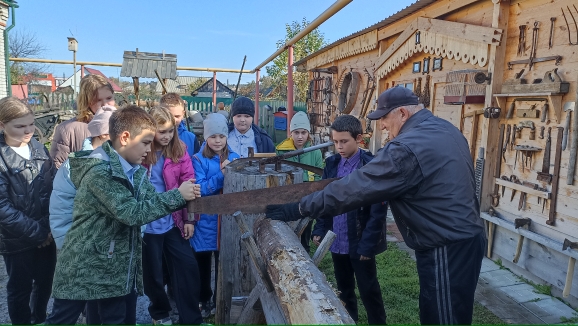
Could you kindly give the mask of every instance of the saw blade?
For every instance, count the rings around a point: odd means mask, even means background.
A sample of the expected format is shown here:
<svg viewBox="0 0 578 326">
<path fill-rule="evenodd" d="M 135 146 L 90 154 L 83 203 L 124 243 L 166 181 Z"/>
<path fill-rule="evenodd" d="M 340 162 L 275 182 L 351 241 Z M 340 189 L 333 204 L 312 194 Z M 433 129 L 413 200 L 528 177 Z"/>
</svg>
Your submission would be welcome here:
<svg viewBox="0 0 578 326">
<path fill-rule="evenodd" d="M 285 204 L 300 201 L 302 197 L 317 191 L 321 190 L 330 183 L 339 178 L 332 178 L 319 181 L 300 183 L 291 185 L 260 189 L 212 196 L 202 197 L 188 202 L 187 207 L 189 215 L 189 220 L 192 220 L 192 214 L 198 213 L 209 214 L 232 214 L 238 210 L 245 214 L 254 214 L 265 213 L 266 205 L 279 204 Z"/>
</svg>

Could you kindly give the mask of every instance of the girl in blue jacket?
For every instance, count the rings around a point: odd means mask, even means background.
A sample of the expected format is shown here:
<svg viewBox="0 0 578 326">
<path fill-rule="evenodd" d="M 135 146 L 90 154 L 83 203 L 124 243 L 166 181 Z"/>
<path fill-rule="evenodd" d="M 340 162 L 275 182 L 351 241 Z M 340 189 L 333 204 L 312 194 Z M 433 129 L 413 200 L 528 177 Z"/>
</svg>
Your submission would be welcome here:
<svg viewBox="0 0 578 326">
<path fill-rule="evenodd" d="M 220 194 L 223 187 L 225 166 L 235 159 L 239 158 L 238 154 L 232 152 L 227 143 L 228 128 L 226 118 L 220 114 L 210 114 L 204 121 L 204 134 L 205 142 L 201 147 L 199 152 L 193 156 L 193 164 L 196 175 L 196 183 L 201 185 L 201 196 Z M 220 216 L 214 215 L 202 214 L 196 225 L 194 234 L 190 241 L 196 255 L 200 276 L 201 291 L 200 296 L 202 318 L 209 317 L 214 311 L 216 297 L 211 290 L 211 263 L 213 252 L 215 256 L 215 294 L 217 277 L 219 250 Z"/>
</svg>

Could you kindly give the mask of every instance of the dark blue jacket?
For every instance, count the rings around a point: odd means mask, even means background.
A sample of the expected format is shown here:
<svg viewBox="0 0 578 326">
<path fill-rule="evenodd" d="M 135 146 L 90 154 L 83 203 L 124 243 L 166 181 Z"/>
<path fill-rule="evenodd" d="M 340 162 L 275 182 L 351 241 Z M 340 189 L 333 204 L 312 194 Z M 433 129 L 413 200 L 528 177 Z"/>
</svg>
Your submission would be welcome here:
<svg viewBox="0 0 578 326">
<path fill-rule="evenodd" d="M 359 259 L 360 255 L 372 258 L 376 255 L 385 251 L 387 247 L 386 236 L 386 225 L 387 203 L 378 203 L 376 204 L 363 206 L 348 212 L 347 213 L 347 230 L 350 257 L 353 259 Z M 337 154 L 327 158 L 322 179 L 334 178 L 337 177 L 339 163 L 341 159 L 341 155 Z M 328 230 L 332 230 L 333 226 L 333 216 L 326 218 L 317 218 L 316 222 L 312 235 L 324 237 Z M 360 162 L 356 168 L 357 170 L 373 159 L 373 155 L 370 152 L 362 150 Z"/>
<path fill-rule="evenodd" d="M 187 130 L 185 121 L 183 120 L 179 126 L 178 127 L 177 132 L 178 130 L 179 139 L 185 143 L 187 147 L 187 151 L 191 159 L 192 161 L 193 159 L 193 155 L 199 152 L 200 148 L 200 144 L 196 138 L 195 134 Z"/>
<path fill-rule="evenodd" d="M 414 250 L 428 250 L 475 237 L 484 232 L 484 226 L 480 214 L 479 205 L 475 192 L 474 168 L 467 141 L 460 131 L 448 121 L 434 116 L 426 109 L 422 109 L 410 117 L 401 128 L 400 133 L 380 150 L 372 161 L 349 175 L 326 186 L 323 190 L 304 197 L 300 203 L 301 212 L 307 216 L 334 216 L 360 206 L 384 201 L 388 201 L 399 229 L 407 245 Z"/>
<path fill-rule="evenodd" d="M 267 132 L 260 128 L 256 125 L 252 123 L 252 128 L 254 132 L 255 138 L 255 143 L 257 147 L 257 153 L 275 153 L 276 151 L 274 144 L 271 138 L 267 133 Z M 234 124 L 232 123 L 228 125 L 229 133 L 234 130 Z"/>
</svg>

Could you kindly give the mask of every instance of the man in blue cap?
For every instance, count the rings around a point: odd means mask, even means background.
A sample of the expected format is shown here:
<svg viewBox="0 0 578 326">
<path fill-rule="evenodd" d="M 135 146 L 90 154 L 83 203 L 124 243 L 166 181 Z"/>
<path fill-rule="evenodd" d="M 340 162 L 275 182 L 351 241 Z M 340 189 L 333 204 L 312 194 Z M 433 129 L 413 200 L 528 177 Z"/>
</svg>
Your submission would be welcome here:
<svg viewBox="0 0 578 326">
<path fill-rule="evenodd" d="M 418 102 L 418 97 L 408 89 L 399 86 L 388 89 L 379 96 L 377 109 L 367 117 L 378 122 L 380 128 L 389 132 L 389 142 L 379 151 L 371 162 L 347 176 L 328 185 L 325 189 L 302 198 L 301 202 L 282 205 L 269 205 L 266 217 L 286 221 L 299 219 L 304 216 L 329 217 L 369 204 L 388 201 L 398 227 L 407 245 L 415 250 L 420 286 L 420 320 L 422 324 L 472 324 L 474 294 L 481 267 L 486 241 L 483 223 L 479 215 L 479 204 L 475 194 L 474 168 L 467 142 L 459 130 L 447 121 L 434 116 Z"/>
</svg>

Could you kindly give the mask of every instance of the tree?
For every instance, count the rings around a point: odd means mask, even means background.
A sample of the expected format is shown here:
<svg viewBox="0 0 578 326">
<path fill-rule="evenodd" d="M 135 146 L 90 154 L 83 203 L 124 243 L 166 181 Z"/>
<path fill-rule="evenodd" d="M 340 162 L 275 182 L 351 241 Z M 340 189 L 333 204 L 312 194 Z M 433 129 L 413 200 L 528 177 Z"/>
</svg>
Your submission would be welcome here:
<svg viewBox="0 0 578 326">
<path fill-rule="evenodd" d="M 286 98 L 287 94 L 286 86 L 287 84 L 287 74 L 288 52 L 287 50 L 274 59 L 272 64 L 266 67 L 267 74 L 274 80 L 272 82 L 274 89 L 272 93 L 276 93 Z M 327 44 L 323 34 L 317 29 L 315 29 L 293 45 L 294 63 L 309 55 L 317 51 Z M 308 85 L 308 73 L 294 71 L 293 75 L 294 83 L 294 93 L 296 101 L 305 101 Z M 305 18 L 300 22 L 294 21 L 290 24 L 286 24 L 286 35 L 284 40 L 277 41 L 277 48 L 283 47 L 285 43 L 296 35 L 310 23 Z"/>
<path fill-rule="evenodd" d="M 24 31 L 14 31 L 9 34 L 9 51 L 10 57 L 19 58 L 32 58 L 41 56 L 46 52 L 47 48 L 40 42 L 35 33 Z M 43 73 L 46 69 L 45 65 L 19 62 L 11 62 L 10 66 L 11 82 L 13 84 L 29 81 L 36 75 Z M 27 80 L 22 80 L 25 75 Z"/>
<path fill-rule="evenodd" d="M 208 79 L 209 78 L 204 78 L 200 77 L 198 78 L 189 84 L 188 83 L 187 90 L 188 92 L 192 92 L 194 91 L 204 84 Z"/>
</svg>

